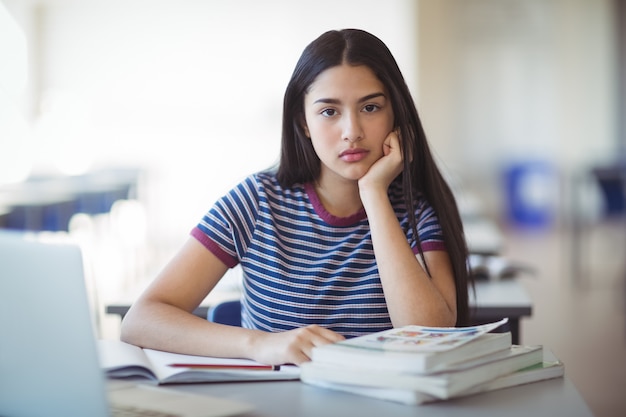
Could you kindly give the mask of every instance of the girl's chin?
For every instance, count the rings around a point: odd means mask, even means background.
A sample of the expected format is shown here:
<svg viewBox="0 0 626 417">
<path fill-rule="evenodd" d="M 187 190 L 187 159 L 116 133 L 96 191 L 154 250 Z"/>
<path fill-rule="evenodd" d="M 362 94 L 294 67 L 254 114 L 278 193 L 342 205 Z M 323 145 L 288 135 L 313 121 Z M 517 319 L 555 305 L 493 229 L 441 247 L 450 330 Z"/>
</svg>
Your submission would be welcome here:
<svg viewBox="0 0 626 417">
<path fill-rule="evenodd" d="M 340 178 L 346 181 L 357 181 L 361 179 L 368 171 L 372 164 L 367 165 L 365 164 L 354 164 L 351 166 L 345 167 L 345 166 L 338 169 L 331 169 L 332 174 L 331 177 Z"/>
<path fill-rule="evenodd" d="M 344 174 L 343 176 L 346 180 L 355 181 L 355 182 L 360 180 L 367 172 L 365 169 L 364 171 L 352 172 Z"/>
</svg>

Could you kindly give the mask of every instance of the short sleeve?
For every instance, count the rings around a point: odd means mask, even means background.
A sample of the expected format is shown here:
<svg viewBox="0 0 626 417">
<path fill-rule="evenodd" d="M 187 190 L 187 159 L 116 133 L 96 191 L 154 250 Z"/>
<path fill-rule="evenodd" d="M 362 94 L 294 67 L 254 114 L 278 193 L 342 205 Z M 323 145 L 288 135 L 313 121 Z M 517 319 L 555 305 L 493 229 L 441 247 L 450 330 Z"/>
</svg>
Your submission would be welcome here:
<svg viewBox="0 0 626 417">
<path fill-rule="evenodd" d="M 205 214 L 201 220 L 191 231 L 191 235 L 195 238 L 216 256 L 226 265 L 231 268 L 237 265 L 245 252 L 253 233 L 258 211 L 258 182 L 255 176 L 250 176 L 218 200 L 210 210 Z"/>
</svg>

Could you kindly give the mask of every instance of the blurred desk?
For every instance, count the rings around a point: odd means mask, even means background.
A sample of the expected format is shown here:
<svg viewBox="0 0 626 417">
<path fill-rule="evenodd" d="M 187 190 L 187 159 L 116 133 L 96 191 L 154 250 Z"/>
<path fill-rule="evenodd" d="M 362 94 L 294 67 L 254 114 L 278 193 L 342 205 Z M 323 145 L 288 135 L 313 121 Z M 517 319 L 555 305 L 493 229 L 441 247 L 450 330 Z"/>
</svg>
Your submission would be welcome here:
<svg viewBox="0 0 626 417">
<path fill-rule="evenodd" d="M 467 219 L 463 221 L 464 230 L 469 252 L 473 254 L 486 255 L 496 255 L 501 253 L 503 245 L 503 239 L 500 231 L 494 222 L 484 218 L 475 218 L 471 220 Z"/>
<path fill-rule="evenodd" d="M 529 317 L 532 313 L 532 303 L 528 294 L 519 281 L 515 279 L 476 282 L 476 295 L 470 290 L 470 311 L 472 324 L 481 324 L 496 321 L 506 317 L 509 317 L 509 328 L 512 334 L 513 343 L 519 344 L 521 340 L 520 327 L 520 320 L 524 317 Z M 106 306 L 105 310 L 107 314 L 119 315 L 121 320 L 128 311 L 133 300 L 125 302 L 112 303 Z M 217 301 L 207 299 L 194 311 L 195 315 L 206 319 L 209 307 Z M 229 294 L 225 299 L 232 299 L 234 294 Z"/>
<path fill-rule="evenodd" d="M 472 324 L 481 324 L 495 321 L 507 317 L 509 318 L 509 328 L 512 334 L 513 343 L 518 345 L 521 341 L 521 337 L 520 320 L 524 317 L 530 317 L 532 313 L 532 302 L 526 290 L 517 279 L 506 279 L 508 280 L 490 281 L 482 281 L 476 282 L 475 286 L 476 294 L 474 295 L 470 288 L 470 313 Z"/>
<path fill-rule="evenodd" d="M 501 254 L 503 245 L 503 236 L 496 222 L 491 219 L 487 214 L 483 199 L 478 195 L 465 187 L 457 187 L 454 191 L 455 196 L 461 218 L 468 247 L 470 253 L 480 255 L 497 255 Z"/>
<path fill-rule="evenodd" d="M 71 217 L 77 213 L 95 214 L 108 213 L 116 201 L 130 198 L 135 191 L 140 173 L 137 169 L 108 169 L 77 176 L 56 176 L 32 178 L 23 182 L 0 187 L 0 227 L 22 230 L 37 231 L 67 231 Z"/>
<path fill-rule="evenodd" d="M 589 253 L 592 248 L 588 246 L 591 244 L 590 233 L 594 222 L 619 220 L 622 224 L 616 223 L 611 226 L 622 227 L 625 233 L 621 236 L 626 236 L 626 158 L 613 164 L 595 167 L 576 172 L 572 175 L 571 220 L 572 237 L 571 242 L 571 274 L 576 284 L 590 284 L 582 281 L 584 277 L 593 276 L 593 271 L 588 271 L 585 258 L 590 258 Z M 598 219 L 591 220 L 588 212 L 589 187 L 598 188 L 602 203 L 600 215 Z M 626 264 L 623 268 L 626 279 Z M 623 242 L 619 242 L 615 245 L 623 245 Z"/>
</svg>

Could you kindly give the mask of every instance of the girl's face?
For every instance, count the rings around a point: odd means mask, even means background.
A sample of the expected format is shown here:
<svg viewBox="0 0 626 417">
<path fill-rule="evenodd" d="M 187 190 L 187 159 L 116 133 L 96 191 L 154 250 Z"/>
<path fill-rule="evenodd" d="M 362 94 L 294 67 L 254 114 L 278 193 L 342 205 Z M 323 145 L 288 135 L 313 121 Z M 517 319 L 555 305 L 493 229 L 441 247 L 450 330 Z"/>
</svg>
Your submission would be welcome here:
<svg viewBox="0 0 626 417">
<path fill-rule="evenodd" d="M 305 124 L 304 129 L 321 161 L 321 169 L 320 182 L 342 180 L 356 181 L 362 177 L 377 160 L 383 156 L 383 143 L 388 134 L 393 130 L 394 115 L 389 95 L 382 83 L 367 66 L 352 66 L 343 64 L 323 71 L 311 85 L 304 99 Z"/>
</svg>

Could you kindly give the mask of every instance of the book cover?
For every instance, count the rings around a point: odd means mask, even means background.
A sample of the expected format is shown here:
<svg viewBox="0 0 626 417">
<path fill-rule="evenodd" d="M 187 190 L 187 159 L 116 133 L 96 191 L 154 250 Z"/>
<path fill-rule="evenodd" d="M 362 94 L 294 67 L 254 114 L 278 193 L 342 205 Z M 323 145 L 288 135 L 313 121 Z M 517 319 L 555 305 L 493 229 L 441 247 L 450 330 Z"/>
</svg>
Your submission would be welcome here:
<svg viewBox="0 0 626 417">
<path fill-rule="evenodd" d="M 354 385 L 358 386 L 409 390 L 421 392 L 442 399 L 450 398 L 475 386 L 538 363 L 543 362 L 542 346 L 523 346 L 513 345 L 510 349 L 493 354 L 486 360 L 482 357 L 460 363 L 453 369 L 432 374 L 424 375 L 402 372 L 368 369 L 366 363 L 360 367 L 335 366 L 322 363 L 310 362 L 301 365 L 301 378 L 302 382 L 319 381 Z"/>
<path fill-rule="evenodd" d="M 417 352 L 439 352 L 454 349 L 475 339 L 482 335 L 492 331 L 507 323 L 509 319 L 505 318 L 500 321 L 482 325 L 465 327 L 434 327 L 410 325 L 374 333 L 345 340 L 336 344 L 366 349 Z"/>
<path fill-rule="evenodd" d="M 512 346 L 512 337 L 510 332 L 504 333 L 491 333 L 483 334 L 473 340 L 454 349 L 435 352 L 423 352 L 382 350 L 363 348 L 337 343 L 316 347 L 312 350 L 312 360 L 317 363 L 325 363 L 331 365 L 357 367 L 367 363 L 368 369 L 372 369 L 415 373 L 424 374 L 431 373 L 446 369 L 456 363 L 480 357 L 486 357 L 497 352 L 508 349 Z"/>
<path fill-rule="evenodd" d="M 117 378 L 130 379 L 135 378 L 149 380 L 158 384 L 192 383 L 203 382 L 294 380 L 299 379 L 299 368 L 295 366 L 286 366 L 276 367 L 260 364 L 254 361 L 243 359 L 233 359 L 186 355 L 142 348 L 116 340 L 98 340 L 98 348 L 101 366 L 108 378 Z"/>
</svg>

